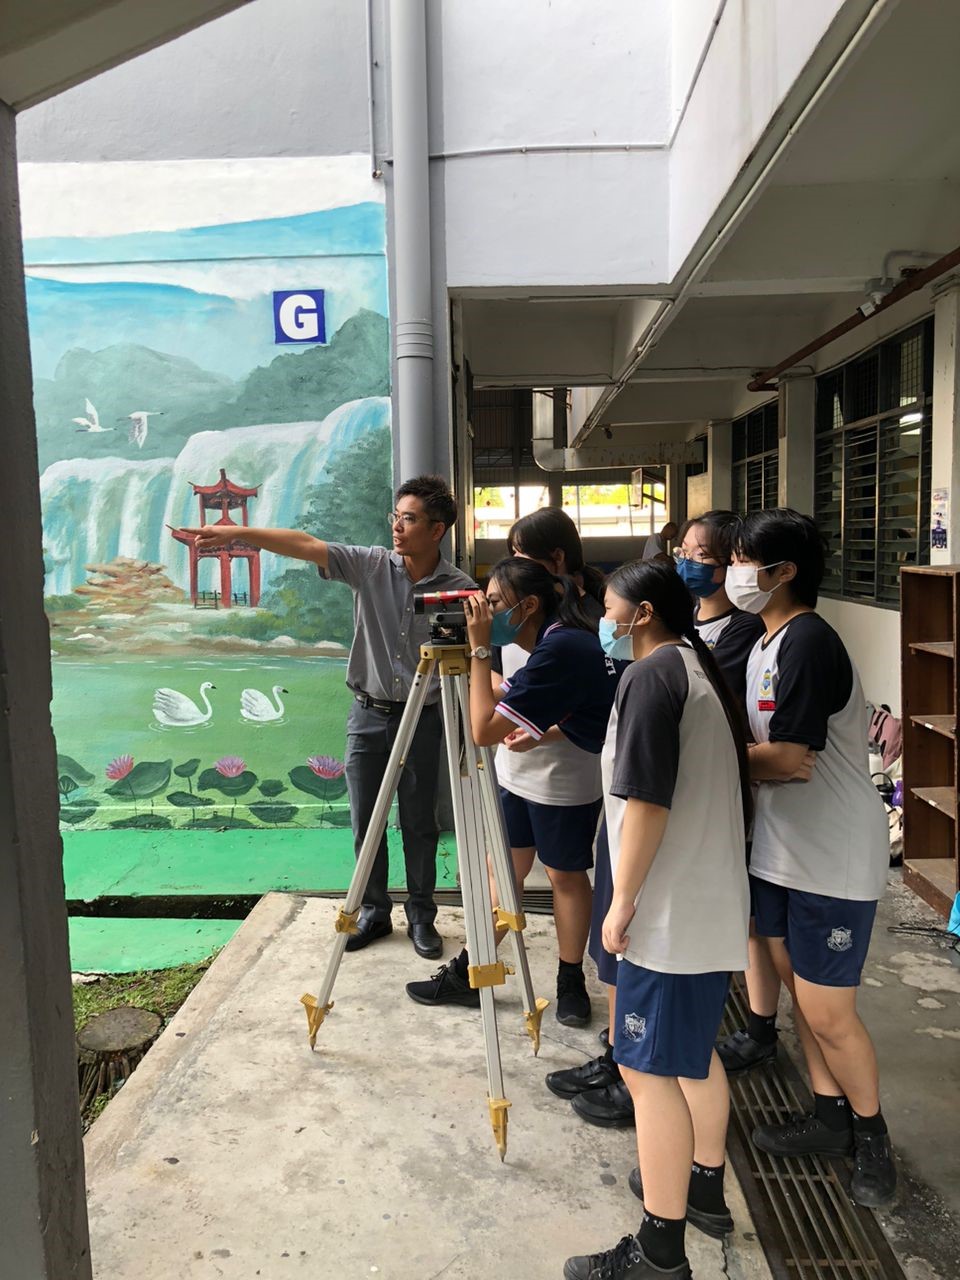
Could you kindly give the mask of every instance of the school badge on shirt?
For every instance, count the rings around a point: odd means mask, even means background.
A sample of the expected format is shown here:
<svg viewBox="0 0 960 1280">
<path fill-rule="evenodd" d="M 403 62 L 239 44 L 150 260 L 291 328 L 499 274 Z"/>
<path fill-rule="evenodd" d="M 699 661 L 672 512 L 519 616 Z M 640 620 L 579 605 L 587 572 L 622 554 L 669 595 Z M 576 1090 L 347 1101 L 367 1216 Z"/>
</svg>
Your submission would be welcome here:
<svg viewBox="0 0 960 1280">
<path fill-rule="evenodd" d="M 773 685 L 773 674 L 769 668 L 763 672 L 760 683 L 757 707 L 759 712 L 772 712 L 776 710 L 776 704 Z"/>
</svg>

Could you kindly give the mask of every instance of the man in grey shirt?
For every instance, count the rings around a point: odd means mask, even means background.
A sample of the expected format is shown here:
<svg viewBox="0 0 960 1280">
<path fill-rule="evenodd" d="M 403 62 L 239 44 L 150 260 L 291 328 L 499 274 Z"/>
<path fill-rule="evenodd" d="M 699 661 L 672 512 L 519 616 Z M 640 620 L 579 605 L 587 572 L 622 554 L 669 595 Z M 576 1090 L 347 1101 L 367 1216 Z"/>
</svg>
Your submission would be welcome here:
<svg viewBox="0 0 960 1280">
<path fill-rule="evenodd" d="M 413 613 L 414 592 L 473 589 L 473 580 L 442 558 L 438 545 L 457 517 L 457 504 L 444 478 L 423 475 L 402 484 L 396 493 L 396 510 L 390 514 L 393 548 L 352 546 L 324 541 L 297 530 L 243 528 L 242 539 L 256 548 L 315 563 L 323 578 L 348 584 L 354 592 L 355 634 L 348 662 L 347 683 L 355 695 L 348 719 L 346 769 L 356 853 L 360 851 L 419 660 L 419 648 L 429 637 L 429 617 Z M 433 959 L 442 955 L 442 940 L 434 925 L 437 839 L 436 805 L 442 742 L 438 681 L 434 678 L 398 784 L 398 803 L 406 869 L 408 935 L 419 955 Z M 357 934 L 347 939 L 347 950 L 357 950 L 392 932 L 386 837 L 384 833 L 364 896 Z M 202 550 L 225 546 L 239 534 L 235 527 L 208 526 L 190 531 Z"/>
</svg>

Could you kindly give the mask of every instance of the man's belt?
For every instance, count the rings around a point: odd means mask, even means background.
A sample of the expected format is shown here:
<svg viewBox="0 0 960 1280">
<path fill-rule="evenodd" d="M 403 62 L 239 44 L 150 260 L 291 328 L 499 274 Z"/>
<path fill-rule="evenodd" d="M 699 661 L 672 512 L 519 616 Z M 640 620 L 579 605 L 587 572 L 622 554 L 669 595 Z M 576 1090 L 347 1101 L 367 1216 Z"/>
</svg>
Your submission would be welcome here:
<svg viewBox="0 0 960 1280">
<path fill-rule="evenodd" d="M 363 690 L 353 690 L 355 699 L 365 709 L 372 708 L 389 715 L 402 715 L 407 702 L 397 702 L 374 699 Z"/>
</svg>

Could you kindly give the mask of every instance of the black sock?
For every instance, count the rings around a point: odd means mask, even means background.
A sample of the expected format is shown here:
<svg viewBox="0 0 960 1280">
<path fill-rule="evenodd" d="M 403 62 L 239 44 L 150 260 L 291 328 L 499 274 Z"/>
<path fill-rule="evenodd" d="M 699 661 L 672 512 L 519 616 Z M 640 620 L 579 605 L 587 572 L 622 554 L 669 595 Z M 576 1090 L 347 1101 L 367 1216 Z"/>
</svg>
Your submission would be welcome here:
<svg viewBox="0 0 960 1280">
<path fill-rule="evenodd" d="M 768 1045 L 773 1043 L 777 1040 L 776 1013 L 771 1016 L 756 1014 L 751 1008 L 749 1014 L 746 1031 L 749 1036 L 761 1045 Z"/>
<path fill-rule="evenodd" d="M 814 1094 L 814 1112 L 817 1118 L 832 1131 L 841 1132 L 850 1128 L 852 1124 L 852 1112 L 847 1099 L 843 1096 L 835 1096 Z"/>
<path fill-rule="evenodd" d="M 691 1178 L 688 1199 L 691 1205 L 705 1213 L 720 1214 L 728 1212 L 724 1196 L 723 1184 L 725 1164 L 715 1167 L 703 1166 L 694 1161 L 691 1171 Z"/>
<path fill-rule="evenodd" d="M 583 962 L 566 962 L 560 959 L 558 966 L 558 977 L 566 973 L 575 976 L 583 977 Z"/>
<path fill-rule="evenodd" d="M 657 1217 L 645 1212 L 638 1232 L 638 1240 L 645 1256 L 655 1266 L 667 1270 L 681 1266 L 685 1260 L 684 1238 L 686 1222 L 686 1217 L 674 1220 Z"/>
<path fill-rule="evenodd" d="M 888 1132 L 886 1124 L 881 1111 L 879 1109 L 874 1116 L 865 1117 L 851 1111 L 852 1121 L 855 1135 L 882 1135 Z"/>
<path fill-rule="evenodd" d="M 456 972 L 459 977 L 466 981 L 468 977 L 469 957 L 465 947 L 454 960 L 453 964 Z"/>
</svg>

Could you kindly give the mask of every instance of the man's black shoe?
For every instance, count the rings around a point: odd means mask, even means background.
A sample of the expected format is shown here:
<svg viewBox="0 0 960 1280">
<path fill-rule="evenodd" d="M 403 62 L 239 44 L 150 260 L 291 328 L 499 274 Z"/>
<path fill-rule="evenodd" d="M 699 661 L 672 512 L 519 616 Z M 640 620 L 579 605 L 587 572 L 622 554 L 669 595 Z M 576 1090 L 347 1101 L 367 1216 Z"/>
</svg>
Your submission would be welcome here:
<svg viewBox="0 0 960 1280">
<path fill-rule="evenodd" d="M 571 1101 L 571 1106 L 579 1117 L 592 1124 L 607 1128 L 627 1128 L 635 1126 L 635 1115 L 632 1100 L 625 1084 L 620 1080 L 604 1088 L 592 1090 L 577 1095 Z"/>
<path fill-rule="evenodd" d="M 558 1097 L 568 1099 L 592 1090 L 602 1089 L 620 1080 L 619 1070 L 609 1055 L 604 1054 L 579 1066 L 549 1073 L 544 1080 L 549 1090 Z"/>
<path fill-rule="evenodd" d="M 415 950 L 419 956 L 429 959 L 436 959 L 441 957 L 443 949 L 443 940 L 432 922 L 413 922 L 408 924 L 407 935 L 412 941 Z"/>
<path fill-rule="evenodd" d="M 557 980 L 557 993 L 556 1020 L 564 1025 L 574 1027 L 586 1027 L 591 1019 L 591 1002 L 588 994 L 582 969 L 576 969 L 572 965 L 561 968 Z"/>
<path fill-rule="evenodd" d="M 603 1029 L 598 1035 L 598 1041 L 604 1048 L 608 1048 L 610 1045 L 610 1030 L 609 1026 Z"/>
<path fill-rule="evenodd" d="M 667 1269 L 657 1267 L 647 1259 L 635 1236 L 624 1236 L 613 1249 L 596 1254 L 569 1258 L 564 1266 L 564 1280 L 655 1280 L 659 1277 L 668 1277 L 674 1280 L 691 1280 L 691 1270 L 686 1260 L 679 1267 Z"/>
<path fill-rule="evenodd" d="M 851 1195 L 855 1202 L 862 1206 L 873 1208 L 887 1204 L 894 1196 L 897 1184 L 897 1173 L 888 1134 L 854 1134 L 854 1167 L 850 1185 Z"/>
<path fill-rule="evenodd" d="M 815 1154 L 845 1156 L 853 1151 L 853 1128 L 838 1130 L 831 1129 L 813 1114 L 805 1114 L 793 1118 L 786 1123 L 761 1125 L 752 1134 L 754 1144 L 768 1154 L 785 1157 Z"/>
<path fill-rule="evenodd" d="M 358 932 L 348 936 L 345 949 L 349 951 L 357 951 L 364 948 L 374 941 L 390 935 L 393 930 L 392 921 L 388 918 L 379 920 L 371 916 L 365 917 L 361 914 L 358 924 Z"/>
<path fill-rule="evenodd" d="M 722 1214 L 705 1212 L 694 1207 L 688 1202 L 686 1213 L 687 1222 L 712 1238 L 721 1239 L 735 1230 L 735 1224 L 728 1210 Z M 628 1185 L 635 1196 L 642 1201 L 644 1197 L 640 1171 L 636 1166 L 628 1176 Z"/>
<path fill-rule="evenodd" d="M 738 1030 L 717 1043 L 716 1049 L 727 1075 L 736 1075 L 744 1073 L 756 1067 L 772 1062 L 776 1058 L 778 1045 L 777 1039 L 769 1044 L 761 1044 L 744 1030 Z"/>
<path fill-rule="evenodd" d="M 406 988 L 407 993 L 414 1002 L 426 1005 L 455 1005 L 472 1008 L 480 1008 L 480 991 L 469 986 L 468 980 L 460 976 L 456 969 L 456 959 L 441 967 L 429 980 L 407 983 Z"/>
</svg>

